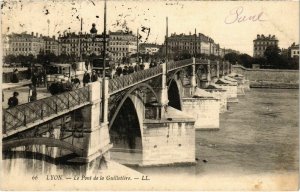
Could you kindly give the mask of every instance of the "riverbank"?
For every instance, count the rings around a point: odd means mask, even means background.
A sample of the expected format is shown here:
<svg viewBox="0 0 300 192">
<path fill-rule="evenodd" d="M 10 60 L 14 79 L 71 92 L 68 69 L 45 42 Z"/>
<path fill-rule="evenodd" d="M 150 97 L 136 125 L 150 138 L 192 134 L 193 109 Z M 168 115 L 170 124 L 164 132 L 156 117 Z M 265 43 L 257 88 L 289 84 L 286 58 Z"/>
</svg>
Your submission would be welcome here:
<svg viewBox="0 0 300 192">
<path fill-rule="evenodd" d="M 278 82 L 262 81 L 250 81 L 250 88 L 262 88 L 279 89 L 299 89 L 299 84 L 297 83 L 290 83 Z"/>
</svg>

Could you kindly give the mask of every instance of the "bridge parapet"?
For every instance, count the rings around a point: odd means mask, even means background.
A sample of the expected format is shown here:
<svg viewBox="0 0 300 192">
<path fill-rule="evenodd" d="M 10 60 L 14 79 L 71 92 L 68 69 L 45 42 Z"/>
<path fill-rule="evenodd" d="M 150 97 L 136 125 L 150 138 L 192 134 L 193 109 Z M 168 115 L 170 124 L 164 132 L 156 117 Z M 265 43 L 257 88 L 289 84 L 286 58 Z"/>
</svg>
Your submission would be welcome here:
<svg viewBox="0 0 300 192">
<path fill-rule="evenodd" d="M 11 131 L 16 132 L 22 127 L 27 126 L 27 125 L 50 117 L 58 114 L 66 110 L 70 110 L 79 106 L 89 103 L 89 87 L 83 87 L 78 89 L 60 94 L 43 99 L 28 103 L 19 105 L 11 108 L 3 109 L 3 120 L 2 133 L 6 134 Z"/>
<path fill-rule="evenodd" d="M 204 65 L 202 64 L 206 65 L 209 64 L 209 60 L 199 59 L 201 58 L 196 58 L 195 61 L 196 64 L 201 64 Z"/>
<path fill-rule="evenodd" d="M 173 60 L 168 62 L 167 67 L 167 71 L 169 71 L 177 69 L 183 67 L 187 65 L 192 65 L 193 63 L 193 59 L 191 58 L 192 59 L 188 59 L 177 61 L 173 61 Z"/>
<path fill-rule="evenodd" d="M 133 73 L 132 74 L 119 77 L 112 79 L 109 80 L 109 94 L 112 94 L 121 90 L 125 89 L 134 85 L 142 82 L 154 77 L 162 74 L 162 68 L 161 66 L 157 66 L 146 70 L 143 70 Z"/>
</svg>

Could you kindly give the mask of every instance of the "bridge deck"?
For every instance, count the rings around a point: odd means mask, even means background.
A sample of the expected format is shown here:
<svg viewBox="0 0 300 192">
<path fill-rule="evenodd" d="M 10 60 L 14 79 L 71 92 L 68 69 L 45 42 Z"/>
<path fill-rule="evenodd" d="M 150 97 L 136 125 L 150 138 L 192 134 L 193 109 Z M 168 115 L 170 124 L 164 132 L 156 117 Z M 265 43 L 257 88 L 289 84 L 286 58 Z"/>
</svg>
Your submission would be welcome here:
<svg viewBox="0 0 300 192">
<path fill-rule="evenodd" d="M 3 109 L 3 132 L 4 138 L 8 136 L 27 129 L 50 120 L 54 118 L 89 104 L 89 87 L 85 87 L 46 98 L 7 109 Z M 163 70 L 161 65 L 155 67 L 137 72 L 127 75 L 109 80 L 108 89 L 109 95 L 112 95 L 146 81 L 158 76 L 162 75 Z M 207 68 L 213 77 L 218 75 L 217 73 L 219 64 L 220 74 L 224 74 L 223 68 L 226 75 L 229 68 L 229 62 L 222 62 L 221 66 L 219 62 L 199 59 L 195 59 L 195 65 L 206 65 L 210 64 L 211 66 Z M 193 59 L 185 59 L 187 60 L 173 61 L 169 61 L 167 65 L 167 72 L 169 72 L 193 65 Z"/>
</svg>

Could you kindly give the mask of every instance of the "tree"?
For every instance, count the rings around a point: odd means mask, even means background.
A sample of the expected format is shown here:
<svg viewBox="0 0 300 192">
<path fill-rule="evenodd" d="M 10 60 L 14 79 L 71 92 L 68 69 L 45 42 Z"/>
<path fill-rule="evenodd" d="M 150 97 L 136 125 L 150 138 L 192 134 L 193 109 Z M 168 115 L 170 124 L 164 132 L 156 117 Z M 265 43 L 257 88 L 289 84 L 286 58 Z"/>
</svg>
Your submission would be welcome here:
<svg viewBox="0 0 300 192">
<path fill-rule="evenodd" d="M 14 55 L 10 55 L 12 54 L 4 56 L 4 63 L 8 63 L 9 64 L 17 62 L 16 61 L 16 56 Z"/>
<path fill-rule="evenodd" d="M 247 68 L 251 68 L 252 67 L 253 59 L 250 55 L 246 54 L 242 54 L 238 56 L 238 63 L 239 63 L 245 67 Z"/>
<path fill-rule="evenodd" d="M 234 52 L 225 54 L 224 59 L 230 62 L 231 63 L 236 64 L 234 63 L 238 62 L 239 58 L 237 53 L 232 53 Z"/>
<path fill-rule="evenodd" d="M 266 56 L 267 63 L 271 68 L 278 69 L 287 69 L 288 67 L 288 58 L 283 55 L 280 55 L 280 48 L 279 50 L 278 46 L 268 46 L 264 53 L 265 58 Z"/>
</svg>

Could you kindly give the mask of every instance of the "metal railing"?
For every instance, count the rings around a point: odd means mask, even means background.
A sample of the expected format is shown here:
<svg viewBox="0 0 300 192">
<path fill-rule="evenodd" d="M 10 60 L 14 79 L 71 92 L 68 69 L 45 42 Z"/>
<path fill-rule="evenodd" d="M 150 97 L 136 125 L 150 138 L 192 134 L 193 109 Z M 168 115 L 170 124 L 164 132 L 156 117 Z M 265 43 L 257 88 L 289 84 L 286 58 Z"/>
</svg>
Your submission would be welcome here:
<svg viewBox="0 0 300 192">
<path fill-rule="evenodd" d="M 140 82 L 142 82 L 148 79 L 158 75 L 162 74 L 162 66 L 160 65 L 149 69 L 138 71 L 128 75 L 126 75 L 112 79 L 109 80 L 109 94 L 111 94 L 129 87 L 134 85 Z"/>
<path fill-rule="evenodd" d="M 169 61 L 167 65 L 167 71 L 169 71 L 183 67 L 187 65 L 191 65 L 193 62 L 193 60 L 191 59 L 184 59 L 186 60 L 174 61 Z"/>
<path fill-rule="evenodd" d="M 196 64 L 208 64 L 208 60 L 200 59 L 201 58 L 196 58 L 195 61 Z"/>
<path fill-rule="evenodd" d="M 3 109 L 3 134 L 6 134 L 7 131 L 16 130 L 20 127 L 28 125 L 29 123 L 33 123 L 48 117 L 59 113 L 65 110 L 67 110 L 88 102 L 89 102 L 89 90 L 88 86 L 71 91 L 49 97 L 32 102 L 5 109 Z"/>
</svg>

